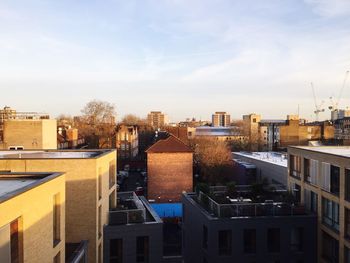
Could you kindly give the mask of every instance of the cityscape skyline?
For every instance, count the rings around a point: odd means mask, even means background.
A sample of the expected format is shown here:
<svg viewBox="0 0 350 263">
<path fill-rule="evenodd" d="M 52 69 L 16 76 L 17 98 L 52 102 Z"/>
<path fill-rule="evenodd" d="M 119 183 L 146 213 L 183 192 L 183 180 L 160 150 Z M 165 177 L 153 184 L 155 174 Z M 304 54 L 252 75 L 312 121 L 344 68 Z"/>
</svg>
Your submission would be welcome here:
<svg viewBox="0 0 350 263">
<path fill-rule="evenodd" d="M 330 104 L 329 96 L 337 97 L 346 71 L 350 69 L 350 26 L 350 3 L 344 0 L 330 1 L 319 0 L 281 1 L 256 1 L 236 2 L 222 0 L 217 2 L 209 1 L 142 1 L 108 1 L 103 4 L 90 1 L 82 3 L 43 1 L 1 1 L 0 6 L 0 31 L 2 35 L 0 42 L 0 85 L 3 92 L 1 99 L 2 103 L 23 111 L 44 111 L 54 116 L 64 113 L 78 116 L 85 103 L 93 99 L 105 100 L 115 104 L 119 119 L 124 115 L 130 113 L 145 117 L 150 110 L 160 110 L 168 114 L 171 121 L 178 121 L 193 117 L 209 120 L 212 113 L 218 110 L 228 111 L 234 120 L 250 112 L 260 113 L 264 118 L 284 118 L 288 114 L 296 114 L 299 106 L 301 116 L 311 120 L 315 119 L 313 98 L 310 83 L 314 82 L 318 103 L 325 99 L 325 109 Z M 340 102 L 341 109 L 350 104 L 350 92 L 348 84 Z M 330 111 L 320 114 L 320 119 L 330 119 Z"/>
</svg>

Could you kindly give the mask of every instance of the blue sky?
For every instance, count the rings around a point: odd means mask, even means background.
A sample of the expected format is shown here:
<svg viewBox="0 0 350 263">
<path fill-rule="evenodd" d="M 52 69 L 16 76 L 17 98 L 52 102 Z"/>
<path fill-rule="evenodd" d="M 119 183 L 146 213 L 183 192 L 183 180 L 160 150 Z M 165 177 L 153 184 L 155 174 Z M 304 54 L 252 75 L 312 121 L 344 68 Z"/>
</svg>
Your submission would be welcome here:
<svg viewBox="0 0 350 263">
<path fill-rule="evenodd" d="M 63 0 L 57 1 L 33 0 L 29 1 L 0 0 L 0 105 L 9 105 L 21 111 L 45 111 L 55 116 L 61 113 L 78 114 L 85 103 L 92 99 L 106 100 L 115 104 L 119 118 L 128 113 L 144 116 L 151 110 L 161 110 L 167 113 L 172 121 L 177 121 L 189 117 L 209 119 L 212 112 L 220 110 L 229 111 L 234 118 L 240 118 L 242 114 L 253 112 L 261 113 L 264 118 L 281 118 L 290 113 L 296 113 L 299 103 L 301 116 L 313 119 L 314 104 L 310 84 L 311 80 L 315 84 L 318 100 L 325 100 L 325 107 L 329 104 L 329 97 L 338 95 L 346 70 L 350 70 L 350 0 L 190 0 L 129 0 L 79 1 Z M 350 82 L 339 104 L 343 107 L 350 106 Z"/>
</svg>

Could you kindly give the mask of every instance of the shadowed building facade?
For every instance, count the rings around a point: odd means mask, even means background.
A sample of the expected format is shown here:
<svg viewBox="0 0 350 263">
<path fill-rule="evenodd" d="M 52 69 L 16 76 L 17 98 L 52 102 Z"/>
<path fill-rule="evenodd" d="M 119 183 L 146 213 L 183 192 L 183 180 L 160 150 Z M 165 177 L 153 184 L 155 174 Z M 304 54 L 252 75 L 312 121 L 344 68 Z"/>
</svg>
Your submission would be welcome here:
<svg viewBox="0 0 350 263">
<path fill-rule="evenodd" d="M 176 202 L 180 201 L 182 192 L 184 191 L 191 192 L 193 188 L 193 153 L 190 147 L 185 144 L 174 136 L 170 135 L 168 138 L 158 141 L 154 144 L 146 151 L 147 155 L 148 185 L 148 198 L 153 200 L 156 202 Z"/>
</svg>

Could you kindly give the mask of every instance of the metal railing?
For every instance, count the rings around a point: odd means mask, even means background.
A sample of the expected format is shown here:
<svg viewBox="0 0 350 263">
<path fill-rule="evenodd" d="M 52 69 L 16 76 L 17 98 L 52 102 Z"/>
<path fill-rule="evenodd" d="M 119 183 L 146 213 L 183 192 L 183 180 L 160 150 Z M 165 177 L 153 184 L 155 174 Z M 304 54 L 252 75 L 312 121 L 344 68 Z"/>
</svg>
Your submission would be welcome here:
<svg viewBox="0 0 350 263">
<path fill-rule="evenodd" d="M 202 192 L 199 192 L 198 199 L 212 215 L 219 217 L 247 217 L 270 216 L 283 216 L 306 215 L 305 207 L 301 205 L 297 205 L 281 202 L 249 203 L 251 202 L 241 202 L 234 204 L 220 204 L 215 201 L 210 197 Z"/>
</svg>

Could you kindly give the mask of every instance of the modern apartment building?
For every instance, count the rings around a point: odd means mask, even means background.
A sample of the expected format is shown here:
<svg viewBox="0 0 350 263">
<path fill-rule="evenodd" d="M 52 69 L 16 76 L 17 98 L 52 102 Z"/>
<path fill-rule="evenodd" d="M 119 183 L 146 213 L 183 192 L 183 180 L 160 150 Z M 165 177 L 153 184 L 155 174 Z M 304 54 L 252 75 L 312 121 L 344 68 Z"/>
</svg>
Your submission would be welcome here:
<svg viewBox="0 0 350 263">
<path fill-rule="evenodd" d="M 212 126 L 215 127 L 226 127 L 230 126 L 230 114 L 229 114 L 226 112 L 214 112 L 216 113 L 212 114 Z"/>
<path fill-rule="evenodd" d="M 168 116 L 160 111 L 152 111 L 148 114 L 147 118 L 148 124 L 154 128 L 157 129 L 162 127 L 168 124 Z"/>
<path fill-rule="evenodd" d="M 174 136 L 171 135 L 165 139 L 158 140 L 158 141 L 146 150 L 147 156 L 148 186 L 148 199 L 159 203 L 166 202 L 177 202 L 181 200 L 181 195 L 183 191 L 191 192 L 193 188 L 193 151 L 185 144 Z"/>
<path fill-rule="evenodd" d="M 131 159 L 137 156 L 139 151 L 139 146 L 138 127 L 135 125 L 126 125 L 122 124 L 117 127 L 116 141 L 116 145 L 118 156 L 118 158 L 123 159 Z"/>
<path fill-rule="evenodd" d="M 257 262 L 262 263 L 279 262 L 302 263 L 316 262 L 317 224 L 315 215 L 305 213 L 304 208 L 296 204 L 286 203 L 280 200 L 271 199 L 259 202 L 246 197 L 228 198 L 226 190 L 212 188 L 210 196 L 202 192 L 194 193 L 185 193 L 182 198 L 183 210 L 182 234 L 183 238 L 183 258 L 185 263 L 189 262 L 226 263 L 230 262 L 248 263 Z"/>
<path fill-rule="evenodd" d="M 0 262 L 4 263 L 15 262 L 37 263 L 38 262 L 52 262 L 59 263 L 70 262 L 65 260 L 65 208 L 66 204 L 65 191 L 65 175 L 61 173 L 18 173 L 0 172 Z"/>
<path fill-rule="evenodd" d="M 88 261 L 94 263 L 103 261 L 103 226 L 108 224 L 108 219 L 109 209 L 115 207 L 116 203 L 116 154 L 115 150 L 111 150 L 57 151 L 39 150 L 37 151 L 4 151 L 0 152 L 0 170 L 16 172 L 26 172 L 51 171 L 64 172 L 66 181 L 66 243 L 80 243 L 82 239 L 89 241 L 88 257 Z"/>
<path fill-rule="evenodd" d="M 301 200 L 309 210 L 318 216 L 318 262 L 350 262 L 350 159 L 350 147 L 325 147 L 303 147 L 288 147 L 289 163 L 288 167 L 289 171 L 288 182 L 290 189 L 294 191 L 297 198 Z"/>
<path fill-rule="evenodd" d="M 163 255 L 163 222 L 152 208 L 144 197 L 140 197 L 132 192 L 122 192 L 118 194 L 118 206 L 109 212 L 109 224 L 104 227 L 104 262 L 132 263 L 143 262 L 161 263 Z"/>
</svg>

